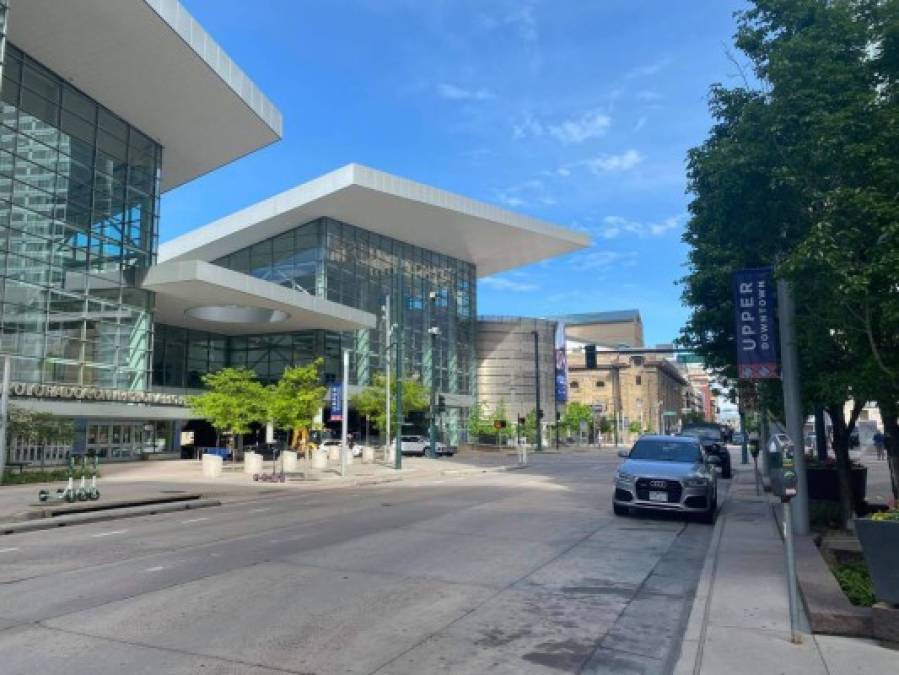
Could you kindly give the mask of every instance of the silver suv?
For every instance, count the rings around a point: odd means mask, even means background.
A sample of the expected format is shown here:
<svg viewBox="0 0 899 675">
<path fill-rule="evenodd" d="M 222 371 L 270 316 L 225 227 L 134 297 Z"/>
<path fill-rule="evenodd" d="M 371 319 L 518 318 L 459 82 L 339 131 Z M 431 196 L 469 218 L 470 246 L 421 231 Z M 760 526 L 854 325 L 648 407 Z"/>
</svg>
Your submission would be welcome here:
<svg viewBox="0 0 899 675">
<path fill-rule="evenodd" d="M 691 437 L 648 435 L 640 438 L 629 452 L 621 451 L 621 456 L 628 458 L 616 470 L 613 508 L 615 515 L 628 515 L 631 509 L 662 510 L 698 514 L 703 522 L 714 523 L 717 506 L 717 474 L 714 467 L 721 461 L 719 457 L 703 453 L 699 440 Z"/>
</svg>

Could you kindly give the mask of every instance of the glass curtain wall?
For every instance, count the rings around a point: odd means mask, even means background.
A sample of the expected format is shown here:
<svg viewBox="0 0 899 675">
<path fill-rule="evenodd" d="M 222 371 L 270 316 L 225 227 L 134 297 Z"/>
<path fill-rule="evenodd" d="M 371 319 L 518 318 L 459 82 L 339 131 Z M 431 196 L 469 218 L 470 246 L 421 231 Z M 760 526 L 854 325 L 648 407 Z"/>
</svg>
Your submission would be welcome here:
<svg viewBox="0 0 899 675">
<path fill-rule="evenodd" d="M 13 378 L 17 381 L 105 387 L 130 390 L 147 388 L 150 367 L 152 295 L 136 287 L 140 271 L 155 261 L 161 146 L 13 46 L 7 43 L 0 96 L 0 192 L 0 350 L 13 354 Z"/>
<path fill-rule="evenodd" d="M 286 364 L 303 363 L 318 356 L 324 357 L 326 381 L 340 380 L 340 353 L 347 346 L 353 355 L 351 382 L 361 384 L 369 383 L 373 374 L 386 368 L 382 305 L 390 293 L 396 322 L 400 285 L 403 290 L 402 313 L 404 370 L 407 376 L 420 377 L 425 384 L 431 385 L 431 359 L 435 360 L 435 382 L 438 392 L 474 394 L 475 269 L 474 265 L 325 217 L 303 225 L 214 261 L 216 264 L 376 314 L 379 318 L 379 328 L 345 333 L 314 331 L 231 339 L 230 364 L 255 368 L 263 380 L 277 379 Z M 432 325 L 441 328 L 433 346 L 428 330 Z"/>
</svg>

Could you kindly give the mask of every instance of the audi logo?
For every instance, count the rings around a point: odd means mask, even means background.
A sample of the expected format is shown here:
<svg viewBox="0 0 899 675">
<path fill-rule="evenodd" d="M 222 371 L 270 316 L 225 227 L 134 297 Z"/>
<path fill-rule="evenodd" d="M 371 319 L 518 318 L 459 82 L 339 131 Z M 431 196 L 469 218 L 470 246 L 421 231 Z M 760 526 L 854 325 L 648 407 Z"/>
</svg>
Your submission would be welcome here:
<svg viewBox="0 0 899 675">
<path fill-rule="evenodd" d="M 653 488 L 667 488 L 667 482 L 663 480 L 649 480 L 649 486 Z"/>
</svg>

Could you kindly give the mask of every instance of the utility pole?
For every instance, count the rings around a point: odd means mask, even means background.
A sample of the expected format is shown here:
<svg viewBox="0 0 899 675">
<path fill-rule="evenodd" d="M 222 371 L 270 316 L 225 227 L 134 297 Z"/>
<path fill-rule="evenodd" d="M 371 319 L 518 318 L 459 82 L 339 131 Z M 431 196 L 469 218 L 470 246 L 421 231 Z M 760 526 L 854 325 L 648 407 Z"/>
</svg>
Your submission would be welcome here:
<svg viewBox="0 0 899 675">
<path fill-rule="evenodd" d="M 535 393 L 536 403 L 535 407 L 536 423 L 537 452 L 542 452 L 542 417 L 540 387 L 540 373 L 539 350 L 539 334 L 537 330 L 532 331 L 534 339 L 535 378 Z"/>
<path fill-rule="evenodd" d="M 436 389 L 437 385 L 436 376 L 437 371 L 436 364 L 437 337 L 441 334 L 438 326 L 434 325 L 434 321 L 436 312 L 437 292 L 432 290 L 429 295 L 431 320 L 431 326 L 428 331 L 430 338 L 430 358 L 431 362 L 429 414 L 429 438 L 428 457 L 432 458 L 436 458 Z"/>
<path fill-rule="evenodd" d="M 797 342 L 795 327 L 795 308 L 791 282 L 779 278 L 777 282 L 777 297 L 780 339 L 782 354 L 782 382 L 787 432 L 793 445 L 793 457 L 798 487 L 798 491 L 792 502 L 793 533 L 801 536 L 809 533 L 809 522 L 808 487 L 802 432 L 804 420 L 801 396 Z"/>
<path fill-rule="evenodd" d="M 621 399 L 620 390 L 620 371 L 618 365 L 612 364 L 613 386 L 613 398 L 615 406 L 614 425 L 614 441 L 616 448 L 619 444 L 620 440 Z"/>
<path fill-rule="evenodd" d="M 342 402 L 341 431 L 340 468 L 340 475 L 345 476 L 347 472 L 347 451 L 348 419 L 349 415 L 348 402 L 349 372 L 349 358 L 350 354 L 349 349 L 343 349 L 343 381 L 341 389 Z"/>
<path fill-rule="evenodd" d="M 7 448 L 8 424 L 8 412 L 9 394 L 11 374 L 11 358 L 7 353 L 3 358 L 2 392 L 0 392 L 0 484 L 2 484 L 5 472 Z"/>
<path fill-rule="evenodd" d="M 383 308 L 384 315 L 385 349 L 385 429 L 386 437 L 384 443 L 384 462 L 388 461 L 389 454 L 391 422 L 391 388 L 390 384 L 391 372 L 391 354 L 392 346 L 391 341 L 393 332 L 391 321 L 390 305 L 391 297 L 389 293 L 386 296 Z"/>
<path fill-rule="evenodd" d="M 396 419 L 395 442 L 395 470 L 402 470 L 402 447 L 401 443 L 403 417 L 402 394 L 403 356 L 402 349 L 403 333 L 402 329 L 403 323 L 403 307 L 404 303 L 402 266 L 398 278 L 398 301 L 396 307 L 397 320 L 396 329 L 397 335 L 395 339 L 396 344 L 395 385 L 395 409 Z"/>
</svg>

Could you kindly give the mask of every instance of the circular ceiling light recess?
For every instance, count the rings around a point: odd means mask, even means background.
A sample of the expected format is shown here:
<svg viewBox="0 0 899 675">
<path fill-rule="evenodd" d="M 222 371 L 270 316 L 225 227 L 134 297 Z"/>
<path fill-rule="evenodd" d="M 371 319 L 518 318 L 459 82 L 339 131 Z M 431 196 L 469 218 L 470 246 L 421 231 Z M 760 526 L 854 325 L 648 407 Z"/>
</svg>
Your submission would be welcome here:
<svg viewBox="0 0 899 675">
<path fill-rule="evenodd" d="M 234 305 L 211 305 L 191 308 L 185 311 L 185 316 L 209 322 L 235 324 L 268 324 L 280 322 L 290 318 L 288 314 L 280 310 L 258 307 Z"/>
</svg>

